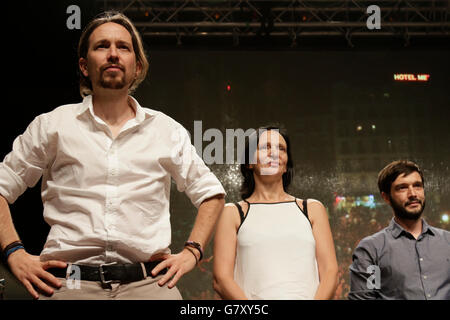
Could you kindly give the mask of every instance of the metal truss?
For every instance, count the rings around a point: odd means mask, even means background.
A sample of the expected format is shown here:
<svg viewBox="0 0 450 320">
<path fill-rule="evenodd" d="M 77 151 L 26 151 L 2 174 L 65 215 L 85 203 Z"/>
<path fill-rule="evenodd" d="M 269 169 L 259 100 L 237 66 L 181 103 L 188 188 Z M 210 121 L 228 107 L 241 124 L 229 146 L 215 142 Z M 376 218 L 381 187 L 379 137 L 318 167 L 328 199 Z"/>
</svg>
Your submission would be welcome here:
<svg viewBox="0 0 450 320">
<path fill-rule="evenodd" d="M 353 37 L 374 37 L 403 39 L 407 45 L 411 37 L 443 37 L 450 38 L 450 25 L 449 20 L 450 0 L 348 0 L 340 1 L 318 0 L 282 0 L 276 1 L 226 0 L 206 1 L 200 0 L 166 1 L 140 0 L 127 1 L 123 0 L 102 0 L 96 2 L 101 10 L 117 10 L 123 12 L 133 20 L 143 36 L 147 38 L 174 38 L 180 45 L 183 39 L 195 37 L 232 39 L 233 45 L 238 45 L 240 39 L 256 37 L 278 38 L 280 37 L 290 39 L 292 46 L 301 38 L 345 38 L 351 47 Z M 374 4 L 380 7 L 381 15 L 381 29 L 370 30 L 367 26 L 368 13 L 367 8 Z"/>
</svg>

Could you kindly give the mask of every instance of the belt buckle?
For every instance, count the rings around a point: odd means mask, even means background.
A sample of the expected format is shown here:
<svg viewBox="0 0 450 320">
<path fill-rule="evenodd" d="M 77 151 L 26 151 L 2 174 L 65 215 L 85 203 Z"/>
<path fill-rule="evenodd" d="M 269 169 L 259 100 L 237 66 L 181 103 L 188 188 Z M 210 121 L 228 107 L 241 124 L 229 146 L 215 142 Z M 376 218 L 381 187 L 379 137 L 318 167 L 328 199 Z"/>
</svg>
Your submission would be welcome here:
<svg viewBox="0 0 450 320">
<path fill-rule="evenodd" d="M 117 264 L 117 262 L 112 262 L 110 263 L 105 263 L 100 265 L 99 268 L 99 272 L 101 283 L 104 285 L 109 284 L 113 282 L 113 280 L 105 280 L 105 275 L 104 277 L 105 271 L 103 269 L 104 266 L 108 266 Z"/>
</svg>

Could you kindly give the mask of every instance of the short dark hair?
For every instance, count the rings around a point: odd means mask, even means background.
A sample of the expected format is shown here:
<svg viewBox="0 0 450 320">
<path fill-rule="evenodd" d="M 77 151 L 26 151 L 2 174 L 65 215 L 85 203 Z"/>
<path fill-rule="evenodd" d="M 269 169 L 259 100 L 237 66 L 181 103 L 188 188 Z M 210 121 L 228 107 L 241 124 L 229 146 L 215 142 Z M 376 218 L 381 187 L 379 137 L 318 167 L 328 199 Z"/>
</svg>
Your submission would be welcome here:
<svg viewBox="0 0 450 320">
<path fill-rule="evenodd" d="M 384 192 L 389 195 L 391 190 L 392 183 L 396 180 L 399 175 L 403 174 L 408 175 L 413 172 L 417 172 L 421 175 L 422 183 L 424 183 L 424 179 L 423 174 L 421 170 L 417 164 L 411 161 L 407 160 L 398 160 L 390 163 L 381 170 L 378 175 L 378 185 L 380 193 Z"/>
<path fill-rule="evenodd" d="M 287 192 L 289 186 L 293 179 L 294 174 L 293 161 L 291 153 L 290 142 L 286 129 L 278 125 L 271 125 L 258 128 L 257 130 L 246 139 L 245 146 L 244 159 L 241 159 L 240 169 L 244 179 L 241 185 L 241 198 L 244 200 L 251 196 L 255 188 L 255 182 L 253 174 L 253 170 L 249 168 L 249 164 L 253 163 L 253 154 L 255 150 L 250 150 L 250 146 L 258 146 L 260 137 L 263 132 L 271 130 L 275 130 L 285 139 L 287 147 L 286 151 L 288 159 L 287 158 L 286 171 L 282 176 L 284 192 Z"/>
</svg>

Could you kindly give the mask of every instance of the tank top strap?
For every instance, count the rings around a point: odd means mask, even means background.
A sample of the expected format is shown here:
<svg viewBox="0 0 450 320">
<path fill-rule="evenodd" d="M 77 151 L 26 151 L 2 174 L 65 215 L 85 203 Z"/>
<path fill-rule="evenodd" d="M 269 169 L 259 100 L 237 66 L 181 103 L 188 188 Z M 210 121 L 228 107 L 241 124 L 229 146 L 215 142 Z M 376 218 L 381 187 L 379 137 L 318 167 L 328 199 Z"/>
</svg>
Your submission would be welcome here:
<svg viewBox="0 0 450 320">
<path fill-rule="evenodd" d="M 307 205 L 307 199 L 304 199 L 302 203 L 303 207 L 303 211 L 305 215 L 308 219 L 309 220 Z"/>
<path fill-rule="evenodd" d="M 248 205 L 247 214 L 244 214 L 244 212 L 241 205 L 237 202 L 236 202 L 233 204 L 237 207 L 240 217 L 240 224 L 237 231 L 238 233 L 240 229 L 248 215 L 248 213 L 250 209 L 250 203 L 248 201 L 244 200 Z"/>
<path fill-rule="evenodd" d="M 297 206 L 303 214 L 304 214 L 311 226 L 312 228 L 312 224 L 309 218 L 307 204 L 307 200 L 309 199 L 305 199 L 302 201 L 302 205 L 303 209 L 302 210 L 298 204 L 297 199 L 296 197 L 295 202 L 297 205 Z"/>
<path fill-rule="evenodd" d="M 233 204 L 237 207 L 240 217 L 241 221 L 241 225 L 245 217 L 243 211 L 242 207 L 241 206 L 238 202 L 236 202 Z"/>
</svg>

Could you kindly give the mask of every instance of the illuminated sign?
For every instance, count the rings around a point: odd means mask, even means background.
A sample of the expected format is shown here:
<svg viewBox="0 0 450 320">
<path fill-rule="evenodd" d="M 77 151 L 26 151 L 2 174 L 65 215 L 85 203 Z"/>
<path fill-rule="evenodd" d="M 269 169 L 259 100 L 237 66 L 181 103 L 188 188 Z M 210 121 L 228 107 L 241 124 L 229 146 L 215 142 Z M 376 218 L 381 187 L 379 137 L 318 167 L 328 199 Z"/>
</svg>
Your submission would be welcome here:
<svg viewBox="0 0 450 320">
<path fill-rule="evenodd" d="M 430 75 L 428 74 L 394 74 L 394 80 L 397 81 L 418 81 L 425 82 L 429 81 Z"/>
<path fill-rule="evenodd" d="M 374 195 L 358 196 L 347 196 L 347 197 L 336 195 L 335 198 L 334 207 L 338 209 L 343 209 L 347 211 L 348 211 L 353 207 L 357 207 L 361 206 L 366 207 L 373 209 L 377 206 Z"/>
</svg>

